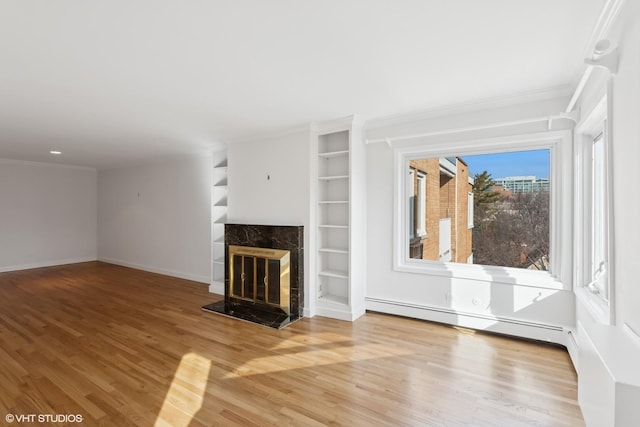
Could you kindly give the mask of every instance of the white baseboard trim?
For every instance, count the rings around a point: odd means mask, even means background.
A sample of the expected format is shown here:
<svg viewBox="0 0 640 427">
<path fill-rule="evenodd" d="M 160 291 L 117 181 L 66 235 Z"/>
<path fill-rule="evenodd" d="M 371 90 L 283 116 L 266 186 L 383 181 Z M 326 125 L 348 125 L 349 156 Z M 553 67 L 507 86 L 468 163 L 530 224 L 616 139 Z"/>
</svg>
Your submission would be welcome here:
<svg viewBox="0 0 640 427">
<path fill-rule="evenodd" d="M 520 320 L 516 319 L 482 314 L 457 311 L 445 308 L 413 304 L 404 302 L 367 297 L 366 302 L 367 310 L 431 321 L 478 330 L 559 344 L 566 346 L 566 334 L 563 327 Z"/>
<path fill-rule="evenodd" d="M 6 272 L 39 268 L 56 266 L 70 264 L 95 261 L 97 260 L 97 257 L 82 257 L 78 258 L 66 259 L 58 260 L 44 261 L 32 263 L 14 265 L 6 266 L 0 266 L 0 272 Z"/>
<path fill-rule="evenodd" d="M 203 283 L 210 283 L 210 277 L 206 276 L 196 275 L 177 271 L 148 266 L 116 259 L 103 257 L 98 257 L 98 261 L 122 266 L 159 274 Z"/>
<path fill-rule="evenodd" d="M 221 282 L 214 281 L 210 283 L 209 288 L 209 292 L 215 294 L 224 295 L 224 284 L 225 283 Z"/>
<path fill-rule="evenodd" d="M 361 310 L 355 309 L 351 310 L 347 310 L 340 308 L 334 308 L 327 306 L 316 306 L 315 316 L 326 317 L 346 321 L 352 322 L 359 318 L 365 313 L 365 309 L 363 307 Z"/>
</svg>

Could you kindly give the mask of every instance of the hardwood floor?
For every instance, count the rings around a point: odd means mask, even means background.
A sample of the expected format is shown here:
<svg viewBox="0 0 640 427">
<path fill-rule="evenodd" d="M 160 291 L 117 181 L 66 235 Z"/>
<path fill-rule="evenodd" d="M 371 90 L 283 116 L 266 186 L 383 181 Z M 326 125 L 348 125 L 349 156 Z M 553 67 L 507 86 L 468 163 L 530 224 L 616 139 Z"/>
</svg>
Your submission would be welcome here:
<svg viewBox="0 0 640 427">
<path fill-rule="evenodd" d="M 201 311 L 200 306 L 219 298 L 207 292 L 207 285 L 96 262 L 0 274 L 0 415 L 81 415 L 84 425 L 121 426 L 295 425 L 300 426 L 340 425 L 351 426 L 584 426 L 577 402 L 576 376 L 566 352 L 560 348 L 457 329 L 421 321 L 371 313 L 352 323 L 323 318 L 303 319 L 279 331 Z"/>
</svg>

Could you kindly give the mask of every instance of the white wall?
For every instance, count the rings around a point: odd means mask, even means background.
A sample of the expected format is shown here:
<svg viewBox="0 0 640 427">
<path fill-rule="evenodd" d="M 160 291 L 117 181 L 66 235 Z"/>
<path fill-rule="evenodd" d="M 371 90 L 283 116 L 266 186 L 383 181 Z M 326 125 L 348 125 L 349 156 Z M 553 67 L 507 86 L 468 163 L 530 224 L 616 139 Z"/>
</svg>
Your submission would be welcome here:
<svg viewBox="0 0 640 427">
<path fill-rule="evenodd" d="M 305 285 L 305 316 L 310 305 L 308 288 L 309 282 L 309 235 L 309 141 L 310 135 L 308 131 L 273 137 L 265 137 L 264 139 L 233 143 L 229 145 L 228 194 L 228 223 L 266 224 L 271 225 L 305 225 L 304 277 Z"/>
<path fill-rule="evenodd" d="M 98 175 L 98 258 L 104 261 L 196 281 L 209 283 L 211 267 L 211 198 L 213 165 L 211 156 L 173 158 L 156 163 L 102 171 Z"/>
<path fill-rule="evenodd" d="M 614 269 L 616 299 L 619 303 L 616 312 L 617 323 L 629 325 L 640 336 L 640 263 L 638 263 L 638 243 L 640 239 L 640 202 L 630 184 L 640 183 L 640 123 L 638 119 L 640 115 L 640 4 L 628 1 L 626 15 L 630 19 L 619 45 L 620 53 L 619 73 L 614 77 L 613 110 L 613 178 L 614 192 L 613 196 L 615 237 L 614 242 L 614 252 L 615 256 Z"/>
<path fill-rule="evenodd" d="M 530 284 L 518 285 L 499 283 L 489 280 L 474 280 L 437 275 L 402 272 L 393 269 L 394 238 L 393 234 L 394 192 L 394 151 L 384 143 L 368 144 L 367 153 L 368 191 L 367 214 L 368 231 L 367 308 L 369 309 L 505 333 L 558 342 L 564 341 L 563 327 L 575 325 L 574 296 L 571 290 L 571 283 L 565 283 L 565 290 L 547 289 Z M 367 132 L 368 139 L 374 139 L 451 129 L 558 114 L 567 104 L 566 97 L 552 100 L 529 102 L 519 106 L 486 108 L 478 112 L 446 113 L 442 116 L 376 127 Z M 547 121 L 523 127 L 510 127 L 423 139 L 422 143 L 440 143 L 444 141 L 463 140 L 546 131 Z M 571 168 L 571 156 L 567 156 L 565 167 Z M 397 144 L 405 146 L 414 141 Z M 570 253 L 567 262 L 571 264 Z"/>
<path fill-rule="evenodd" d="M 0 160 L 0 271 L 5 271 L 95 260 L 96 252 L 97 175 L 95 169 L 63 166 L 50 164 L 4 160 Z"/>
<path fill-rule="evenodd" d="M 612 32 L 607 37 L 618 47 L 620 54 L 619 70 L 613 79 L 613 92 L 608 95 L 612 97 L 613 107 L 608 113 L 614 127 L 611 141 L 613 192 L 612 279 L 610 283 L 613 305 L 613 324 L 608 325 L 590 310 L 588 300 L 580 297 L 577 302 L 578 352 L 578 377 L 579 399 L 587 426 L 636 426 L 640 415 L 640 298 L 640 264 L 638 260 L 638 243 L 640 239 L 640 203 L 635 194 L 636 183 L 640 182 L 640 120 L 640 11 L 640 3 L 628 0 L 620 13 L 622 21 L 613 26 Z M 590 81 L 580 102 L 580 108 L 585 116 L 605 92 L 605 71 L 598 71 Z"/>
</svg>

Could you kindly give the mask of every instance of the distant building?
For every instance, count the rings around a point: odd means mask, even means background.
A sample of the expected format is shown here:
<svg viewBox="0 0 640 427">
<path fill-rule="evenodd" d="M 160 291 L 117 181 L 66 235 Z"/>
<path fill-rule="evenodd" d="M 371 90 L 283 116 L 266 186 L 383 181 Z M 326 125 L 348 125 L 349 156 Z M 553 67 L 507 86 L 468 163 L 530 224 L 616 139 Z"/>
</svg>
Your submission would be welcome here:
<svg viewBox="0 0 640 427">
<path fill-rule="evenodd" d="M 513 196 L 513 192 L 507 189 L 500 185 L 493 185 L 490 191 L 498 193 L 502 196 L 502 199 L 507 199 L 512 197 Z"/>
<path fill-rule="evenodd" d="M 512 176 L 508 177 L 493 179 L 495 185 L 513 193 L 528 193 L 544 191 L 548 192 L 550 189 L 550 182 L 548 178 L 536 178 L 536 176 Z"/>
</svg>

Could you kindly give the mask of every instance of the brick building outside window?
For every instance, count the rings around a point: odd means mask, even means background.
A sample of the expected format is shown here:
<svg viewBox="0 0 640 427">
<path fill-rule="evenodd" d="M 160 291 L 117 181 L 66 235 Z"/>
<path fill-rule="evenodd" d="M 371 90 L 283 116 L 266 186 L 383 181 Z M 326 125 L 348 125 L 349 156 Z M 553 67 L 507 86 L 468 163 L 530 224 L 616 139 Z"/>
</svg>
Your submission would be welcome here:
<svg viewBox="0 0 640 427">
<path fill-rule="evenodd" d="M 469 175 L 469 167 L 461 157 L 441 157 L 435 158 L 411 160 L 409 164 L 409 222 L 409 252 L 410 258 L 449 262 L 472 263 L 473 193 L 473 180 Z"/>
</svg>

